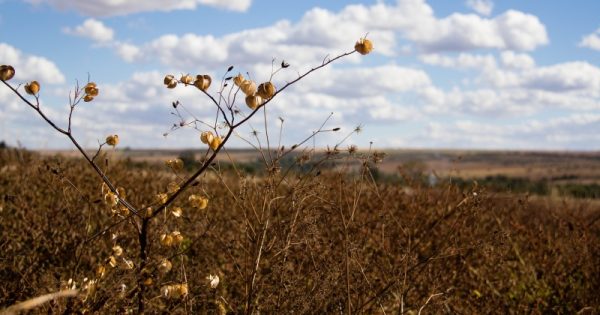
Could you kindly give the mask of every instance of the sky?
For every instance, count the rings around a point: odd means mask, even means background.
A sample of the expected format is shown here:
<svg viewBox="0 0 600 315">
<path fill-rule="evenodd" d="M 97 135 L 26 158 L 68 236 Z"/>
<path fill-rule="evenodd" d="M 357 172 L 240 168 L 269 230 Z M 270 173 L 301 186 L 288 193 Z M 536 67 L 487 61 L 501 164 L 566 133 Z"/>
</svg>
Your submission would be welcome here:
<svg viewBox="0 0 600 315">
<path fill-rule="evenodd" d="M 266 114 L 256 115 L 239 131 L 228 147 L 248 147 L 247 142 L 264 145 L 267 133 L 271 141 L 291 145 L 308 137 L 331 115 L 325 128 L 341 128 L 339 132 L 320 133 L 315 139 L 316 146 L 335 145 L 359 125 L 363 131 L 348 138 L 342 145 L 383 148 L 443 148 L 531 150 L 600 150 L 600 1 L 478 0 L 314 1 L 218 0 L 0 0 L 0 64 L 10 64 L 17 70 L 13 85 L 37 79 L 41 85 L 41 109 L 61 126 L 67 126 L 69 94 L 77 82 L 96 81 L 101 94 L 92 102 L 78 104 L 73 116 L 73 135 L 86 147 L 93 148 L 109 134 L 119 134 L 123 148 L 201 148 L 198 131 L 190 128 L 171 132 L 170 127 L 181 119 L 171 114 L 173 101 L 179 101 L 190 112 L 182 118 L 189 122 L 193 117 L 214 124 L 215 105 L 194 87 L 164 88 L 163 79 L 166 74 L 210 74 L 214 82 L 208 92 L 217 97 L 219 82 L 229 66 L 234 65 L 233 74 L 247 73 L 259 83 L 270 78 L 273 60 L 291 64 L 272 78 L 278 88 L 328 58 L 354 49 L 354 43 L 365 35 L 374 43 L 374 51 L 367 56 L 352 55 L 307 76 L 277 96 L 268 106 Z M 63 149 L 71 147 L 69 140 L 51 130 L 36 113 L 16 98 L 4 85 L 0 85 L 0 141 L 33 149 Z M 236 105 L 246 114 L 249 109 L 239 100 Z M 251 134 L 256 129 L 259 139 Z"/>
</svg>

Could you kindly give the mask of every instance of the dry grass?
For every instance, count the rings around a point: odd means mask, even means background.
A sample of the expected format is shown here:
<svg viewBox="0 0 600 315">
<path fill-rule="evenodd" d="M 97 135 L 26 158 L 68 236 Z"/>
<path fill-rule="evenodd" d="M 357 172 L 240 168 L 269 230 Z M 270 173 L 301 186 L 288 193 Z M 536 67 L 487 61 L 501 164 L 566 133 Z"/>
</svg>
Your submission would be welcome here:
<svg viewBox="0 0 600 315">
<path fill-rule="evenodd" d="M 446 184 L 431 188 L 415 183 L 399 186 L 374 182 L 368 172 L 354 173 L 324 168 L 290 174 L 280 183 L 276 180 L 284 175 L 265 177 L 240 176 L 225 171 L 202 178 L 195 190 L 204 189 L 211 198 L 208 210 L 194 210 L 184 207 L 185 218 L 164 220 L 161 216 L 150 224 L 148 251 L 151 258 L 143 275 L 152 281 L 145 295 L 146 311 L 150 313 L 292 313 L 303 314 L 358 313 L 375 314 L 424 313 L 598 313 L 600 301 L 600 222 L 591 223 L 599 214 L 597 207 L 590 203 L 549 202 L 517 195 L 495 195 L 480 187 L 462 189 Z M 0 284 L 0 309 L 31 298 L 67 288 L 72 278 L 83 291 L 81 297 L 48 302 L 35 310 L 40 313 L 80 312 L 119 313 L 137 309 L 135 295 L 139 274 L 122 268 L 108 268 L 103 278 L 94 272 L 111 254 L 111 248 L 117 243 L 125 249 L 125 257 L 139 264 L 134 225 L 125 223 L 102 236 L 86 242 L 89 237 L 117 220 L 100 201 L 100 181 L 80 160 L 50 157 L 8 149 L 0 151 Z M 134 204 L 150 204 L 153 195 L 162 191 L 173 175 L 153 169 L 138 169 L 123 161 L 109 165 L 108 172 L 120 186 L 129 187 L 128 198 Z M 160 231 L 175 229 L 185 234 L 186 240 L 180 248 L 166 249 L 159 244 Z M 160 289 L 164 284 L 187 282 L 190 292 L 185 298 L 167 299 L 161 297 Z M 157 271 L 161 258 L 170 258 L 173 263 L 172 271 L 164 275 Z M 222 281 L 215 290 L 211 288 L 206 276 L 218 274 Z M 93 290 L 83 287 L 83 279 L 99 279 Z"/>
</svg>

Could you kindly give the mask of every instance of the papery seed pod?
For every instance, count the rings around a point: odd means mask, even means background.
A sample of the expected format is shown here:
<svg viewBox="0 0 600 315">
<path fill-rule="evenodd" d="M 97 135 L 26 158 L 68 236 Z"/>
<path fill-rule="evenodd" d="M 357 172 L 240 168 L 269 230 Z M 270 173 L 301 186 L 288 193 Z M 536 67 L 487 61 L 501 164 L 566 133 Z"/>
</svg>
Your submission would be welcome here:
<svg viewBox="0 0 600 315">
<path fill-rule="evenodd" d="M 84 91 L 86 94 L 91 96 L 94 97 L 98 95 L 99 91 L 95 83 L 93 82 L 91 82 L 85 85 Z"/>
<path fill-rule="evenodd" d="M 172 264 L 169 260 L 165 259 L 163 260 L 162 260 L 159 266 L 159 271 L 164 274 L 168 273 L 172 268 Z"/>
<path fill-rule="evenodd" d="M 149 218 L 152 216 L 153 212 L 153 208 L 151 207 L 147 207 L 145 211 L 145 215 L 148 219 Z"/>
<path fill-rule="evenodd" d="M 116 191 L 119 196 L 119 197 L 124 198 L 126 197 L 125 189 L 122 187 L 118 187 L 117 186 Z"/>
<path fill-rule="evenodd" d="M 207 144 L 211 143 L 214 137 L 213 133 L 210 131 L 205 131 L 201 133 L 200 138 L 203 143 Z"/>
<path fill-rule="evenodd" d="M 373 49 L 373 45 L 371 41 L 365 38 L 361 38 L 360 40 L 356 42 L 355 46 L 355 50 L 360 53 L 360 54 L 365 55 L 369 54 Z"/>
<path fill-rule="evenodd" d="M 256 95 L 250 95 L 245 98 L 246 105 L 251 109 L 254 110 L 259 107 L 262 103 L 262 99 L 260 96 Z"/>
<path fill-rule="evenodd" d="M 179 185 L 175 182 L 170 182 L 167 186 L 167 192 L 171 194 L 173 194 L 179 190 L 180 189 Z"/>
<path fill-rule="evenodd" d="M 270 82 L 266 82 L 259 85 L 256 94 L 266 100 L 266 99 L 270 99 L 275 94 L 276 90 L 275 85 Z"/>
<path fill-rule="evenodd" d="M 160 193 L 155 196 L 155 198 L 157 203 L 162 204 L 166 203 L 166 202 L 168 199 L 168 195 L 164 193 Z"/>
<path fill-rule="evenodd" d="M 31 95 L 35 95 L 39 93 L 40 89 L 40 84 L 36 81 L 31 81 L 30 83 L 26 84 L 24 88 L 27 93 Z"/>
<path fill-rule="evenodd" d="M 240 73 L 232 79 L 235 85 L 239 87 L 245 80 L 245 79 L 241 73 Z"/>
<path fill-rule="evenodd" d="M 0 80 L 4 81 L 8 81 L 13 78 L 15 74 L 15 70 L 12 66 L 8 65 L 1 65 L 0 68 Z"/>
<path fill-rule="evenodd" d="M 115 146 L 119 143 L 119 136 L 117 135 L 111 135 L 106 138 L 106 144 L 107 144 L 114 147 Z"/>
<path fill-rule="evenodd" d="M 162 286 L 160 292 L 161 290 L 161 296 L 163 296 L 165 298 L 171 298 L 172 296 L 173 287 L 170 285 L 164 285 L 166 286 Z"/>
<path fill-rule="evenodd" d="M 182 243 L 180 242 L 182 242 L 184 238 L 182 234 L 178 231 L 175 231 L 171 233 L 171 234 L 173 238 L 173 244 L 177 245 Z"/>
<path fill-rule="evenodd" d="M 210 143 L 210 148 L 215 151 L 216 151 L 221 144 L 222 142 L 222 138 L 217 136 L 215 137 L 214 137 Z"/>
<path fill-rule="evenodd" d="M 172 75 L 166 75 L 163 81 L 165 85 L 168 85 L 172 83 L 175 79 L 176 78 Z"/>
<path fill-rule="evenodd" d="M 108 192 L 104 197 L 106 204 L 113 206 L 118 204 L 118 200 L 119 200 L 117 196 L 113 193 L 112 192 Z"/>
<path fill-rule="evenodd" d="M 94 100 L 94 97 L 90 95 L 85 95 L 83 98 L 84 102 L 90 102 Z"/>
<path fill-rule="evenodd" d="M 182 216 L 182 213 L 183 211 L 181 207 L 174 207 L 171 211 L 172 215 L 178 218 Z"/>
<path fill-rule="evenodd" d="M 208 75 L 197 75 L 194 84 L 197 88 L 203 91 L 205 91 L 210 87 L 212 80 L 210 76 Z"/>
<path fill-rule="evenodd" d="M 181 297 L 183 297 L 187 296 L 189 292 L 188 291 L 188 285 L 186 284 L 182 284 L 178 285 L 178 292 Z"/>
<path fill-rule="evenodd" d="M 215 289 L 218 285 L 220 281 L 219 276 L 217 275 L 210 275 L 205 278 L 208 280 L 209 280 L 209 284 L 211 288 Z"/>
<path fill-rule="evenodd" d="M 174 241 L 172 235 L 168 234 L 162 234 L 160 240 L 161 245 L 166 246 L 164 247 L 169 247 L 173 246 Z"/>
<path fill-rule="evenodd" d="M 181 83 L 187 84 L 186 85 L 194 83 L 193 82 L 193 77 L 188 74 L 184 75 L 180 78 Z"/>
<path fill-rule="evenodd" d="M 167 88 L 172 89 L 174 89 L 177 85 L 177 81 L 174 80 L 170 82 L 167 86 Z"/>
<path fill-rule="evenodd" d="M 130 211 L 126 206 L 122 205 L 120 205 L 119 208 L 119 213 L 121 216 L 125 216 L 129 215 Z"/>
<path fill-rule="evenodd" d="M 116 244 L 113 248 L 112 246 L 113 254 L 116 256 L 121 256 L 123 254 L 123 250 L 121 246 L 117 245 Z"/>
<path fill-rule="evenodd" d="M 250 80 L 245 80 L 240 84 L 240 88 L 244 94 L 248 96 L 250 95 L 254 95 L 257 89 L 256 87 L 256 83 Z"/>
</svg>

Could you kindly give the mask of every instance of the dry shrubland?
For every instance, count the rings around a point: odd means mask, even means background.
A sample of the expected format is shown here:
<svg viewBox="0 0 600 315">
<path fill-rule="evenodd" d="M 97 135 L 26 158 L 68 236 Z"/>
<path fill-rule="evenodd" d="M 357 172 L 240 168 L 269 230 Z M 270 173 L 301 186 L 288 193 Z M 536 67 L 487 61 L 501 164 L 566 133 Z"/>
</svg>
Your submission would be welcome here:
<svg viewBox="0 0 600 315">
<path fill-rule="evenodd" d="M 269 80 L 259 84 L 228 68 L 219 84 L 208 75 L 165 75 L 164 88 L 193 88 L 214 105 L 214 120 L 200 120 L 178 101 L 172 102 L 172 113 L 178 120 L 166 135 L 185 127 L 197 131 L 203 148 L 184 158 L 169 159 L 166 163 L 142 165 L 115 157 L 114 148 L 127 141 L 112 133 L 92 153 L 83 149 L 71 127 L 76 109 L 103 96 L 95 82 L 75 87 L 69 98 L 69 113 L 66 128 L 49 118 L 40 99 L 40 83 L 11 83 L 16 71 L 11 65 L 0 66 L 0 81 L 53 130 L 71 141 L 81 158 L 45 157 L 22 149 L 0 148 L 0 307 L 7 315 L 23 310 L 45 313 L 326 314 L 510 313 L 593 313 L 598 311 L 600 282 L 600 218 L 593 205 L 583 202 L 545 203 L 543 199 L 530 200 L 526 195 L 492 193 L 475 183 L 443 183 L 431 188 L 411 172 L 401 173 L 399 182 L 382 181 L 378 167 L 385 154 L 373 150 L 341 149 L 352 134 L 360 132 L 360 126 L 323 153 L 307 144 L 318 134 L 341 131 L 326 127 L 329 117 L 312 135 L 288 148 L 280 143 L 284 119 L 279 117 L 279 139 L 269 142 L 267 106 L 277 95 L 309 74 L 353 53 L 368 55 L 374 48 L 370 40 L 362 37 L 350 51 L 329 59 L 291 80 L 277 80 L 274 76 L 290 66 L 285 60 L 277 67 L 274 59 Z M 225 145 L 232 136 L 242 138 L 260 154 L 263 167 L 256 173 L 232 159 L 217 159 L 217 155 L 228 156 Z M 238 128 L 246 125 L 253 116 L 264 116 L 264 134 L 253 128 L 251 140 L 239 135 Z"/>
<path fill-rule="evenodd" d="M 245 313 L 249 307 L 253 313 L 346 313 L 348 300 L 353 313 L 379 313 L 418 312 L 422 306 L 425 313 L 575 313 L 582 310 L 590 314 L 598 311 L 600 282 L 600 222 L 589 225 L 597 211 L 587 203 L 549 203 L 516 195 L 495 195 L 475 186 L 465 190 L 446 183 L 432 189 L 417 182 L 401 186 L 375 182 L 370 175 L 373 164 L 368 162 L 360 172 L 341 169 L 333 171 L 316 163 L 312 169 L 294 170 L 279 184 L 282 175 L 256 177 L 230 171 L 218 171 L 219 163 L 199 180 L 202 188 L 211 197 L 210 206 L 203 210 L 188 208 L 185 202 L 173 205 L 183 207 L 183 215 L 174 221 L 172 213 L 161 214 L 149 227 L 153 236 L 174 228 L 184 233 L 185 241 L 178 247 L 165 248 L 158 239 L 149 239 L 148 252 L 151 257 L 143 280 L 149 282 L 146 294 L 146 312 L 193 313 Z M 4 148 L 0 153 L 2 204 L 1 219 L 0 306 L 5 307 L 29 298 L 66 288 L 70 278 L 82 292 L 79 298 L 57 300 L 39 307 L 38 312 L 61 313 L 71 311 L 119 313 L 137 309 L 136 290 L 138 278 L 120 260 L 114 268 L 107 263 L 116 243 L 125 250 L 118 258 L 139 264 L 136 249 L 136 227 L 126 222 L 92 240 L 93 234 L 119 220 L 103 203 L 98 181 L 83 160 L 41 156 L 25 151 Z M 174 177 L 162 165 L 140 168 L 125 161 L 111 161 L 108 172 L 119 184 L 131 187 L 127 195 L 136 205 L 153 203 L 147 198 L 162 190 Z M 163 298 L 161 287 L 186 282 L 189 293 L 183 297 Z M 168 273 L 161 272 L 161 259 L 170 259 L 173 267 Z M 220 282 L 212 289 L 208 275 L 218 275 Z M 81 281 L 97 280 L 92 289 Z M 106 266 L 102 276 L 96 273 L 99 266 Z M 352 158 L 346 153 L 340 153 L 341 160 Z"/>
</svg>

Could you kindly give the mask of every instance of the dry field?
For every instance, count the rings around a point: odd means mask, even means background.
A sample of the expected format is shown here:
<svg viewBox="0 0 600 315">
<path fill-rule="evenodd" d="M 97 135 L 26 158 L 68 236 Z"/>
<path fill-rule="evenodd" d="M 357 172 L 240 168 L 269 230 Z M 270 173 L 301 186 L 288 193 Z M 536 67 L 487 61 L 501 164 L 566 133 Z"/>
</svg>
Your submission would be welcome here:
<svg viewBox="0 0 600 315">
<path fill-rule="evenodd" d="M 474 177 L 508 173 L 535 179 L 573 175 L 584 181 L 596 182 L 597 156 L 593 154 L 570 155 L 547 153 L 390 152 L 382 164 L 364 166 L 343 156 L 335 168 L 328 164 L 261 176 L 232 167 L 226 159 L 214 164 L 214 171 L 201 178 L 191 193 L 202 192 L 211 198 L 207 210 L 190 209 L 184 200 L 175 204 L 184 209 L 181 218 L 166 212 L 149 225 L 148 264 L 141 271 L 136 226 L 127 220 L 95 238 L 106 227 L 123 220 L 103 204 L 100 179 L 79 159 L 7 149 L 0 151 L 0 310 L 23 300 L 75 286 L 79 291 L 78 297 L 57 299 L 37 307 L 32 313 L 137 313 L 141 298 L 147 313 L 194 314 L 451 314 L 598 314 L 600 302 L 600 208 L 588 199 L 533 198 L 524 193 L 499 192 L 472 183 L 454 184 L 442 175 Z M 137 205 L 149 205 L 174 177 L 161 162 L 179 152 L 120 152 L 125 158 L 109 157 L 106 171 L 120 186 L 127 187 L 128 200 Z M 162 247 L 160 234 L 175 229 L 181 231 L 185 240 L 177 247 Z M 164 287 L 180 283 L 187 284 L 187 295 L 165 296 Z M 414 174 L 429 174 L 432 170 L 442 176 L 433 188 Z M 388 181 L 377 177 L 377 166 L 389 174 L 396 172 L 401 181 Z M 256 159 L 247 152 L 237 152 L 239 164 Z M 123 250 L 113 268 L 110 261 L 117 243 Z M 206 276 L 218 275 L 221 282 L 213 288 Z M 170 259 L 173 268 L 166 273 L 160 262 Z M 120 260 L 132 262 L 130 268 Z"/>
</svg>

